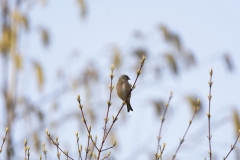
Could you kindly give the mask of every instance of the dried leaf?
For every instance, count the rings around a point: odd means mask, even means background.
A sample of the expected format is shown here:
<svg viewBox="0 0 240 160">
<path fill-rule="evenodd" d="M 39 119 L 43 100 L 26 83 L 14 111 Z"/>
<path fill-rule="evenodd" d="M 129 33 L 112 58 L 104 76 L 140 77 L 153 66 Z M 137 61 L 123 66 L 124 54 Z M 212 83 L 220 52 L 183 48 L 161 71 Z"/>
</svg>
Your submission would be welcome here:
<svg viewBox="0 0 240 160">
<path fill-rule="evenodd" d="M 6 27 L 2 30 L 2 34 L 0 36 L 1 36 L 0 39 L 0 52 L 3 53 L 9 53 L 10 47 L 11 49 L 12 38 L 14 38 L 12 31 L 10 28 L 11 27 Z"/>
<path fill-rule="evenodd" d="M 156 112 L 157 116 L 160 116 L 162 113 L 163 110 L 164 112 L 165 104 L 162 100 L 160 101 L 155 101 L 153 102 Z"/>
<path fill-rule="evenodd" d="M 87 9 L 86 8 L 86 4 L 84 0 L 77 0 L 78 3 L 80 8 L 82 18 L 83 16 L 83 19 L 86 15 Z"/>
<path fill-rule="evenodd" d="M 173 55 L 171 54 L 166 54 L 165 57 L 167 58 L 168 64 L 171 70 L 174 74 L 178 74 L 178 68 L 177 63 Z"/>
<path fill-rule="evenodd" d="M 33 134 L 33 138 L 34 146 L 36 150 L 36 151 L 40 151 L 41 147 L 39 138 L 37 133 L 35 131 Z"/>
<path fill-rule="evenodd" d="M 44 82 L 44 78 L 42 68 L 39 63 L 35 62 L 34 61 L 34 65 L 37 78 L 39 90 L 41 90 Z"/>
<path fill-rule="evenodd" d="M 115 68 L 118 69 L 120 67 L 121 63 L 121 53 L 119 48 L 115 46 L 113 48 L 113 52 L 114 56 L 113 54 L 113 60 Z"/>
<path fill-rule="evenodd" d="M 49 45 L 50 41 L 49 35 L 48 31 L 44 28 L 41 28 L 40 30 L 42 41 L 45 47 L 46 46 L 47 47 Z"/>
<path fill-rule="evenodd" d="M 142 59 L 143 55 L 146 57 L 147 57 L 147 53 L 145 49 L 140 49 L 142 48 L 135 50 L 134 52 L 135 56 L 139 59 Z"/>
<path fill-rule="evenodd" d="M 234 68 L 234 64 L 232 59 L 230 55 L 230 54 L 227 53 L 223 55 L 223 57 L 224 63 L 225 63 L 228 70 L 228 71 L 233 72 Z"/>
<path fill-rule="evenodd" d="M 160 29 L 162 32 L 167 43 L 168 42 L 175 46 L 178 50 L 179 51 L 183 50 L 182 49 L 180 37 L 176 34 L 172 32 L 169 31 L 166 26 L 161 25 L 160 28 Z"/>
<path fill-rule="evenodd" d="M 15 65 L 15 66 L 17 69 L 21 69 L 22 67 L 22 58 L 20 54 L 14 54 L 13 57 Z"/>
<path fill-rule="evenodd" d="M 18 11 L 16 9 L 12 14 L 13 19 L 15 23 L 16 23 L 23 26 L 24 27 L 26 31 L 28 31 L 29 25 L 28 20 L 26 16 L 27 15 L 24 15 Z"/>
</svg>

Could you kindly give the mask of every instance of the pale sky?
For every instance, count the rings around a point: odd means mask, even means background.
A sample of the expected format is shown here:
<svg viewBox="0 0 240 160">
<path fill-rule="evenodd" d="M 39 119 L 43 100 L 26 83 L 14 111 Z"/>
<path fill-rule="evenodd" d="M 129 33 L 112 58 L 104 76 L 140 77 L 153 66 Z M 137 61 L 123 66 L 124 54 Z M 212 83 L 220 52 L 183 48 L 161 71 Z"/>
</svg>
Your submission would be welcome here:
<svg viewBox="0 0 240 160">
<path fill-rule="evenodd" d="M 101 95 L 95 99 L 101 105 L 98 109 L 100 120 L 93 130 L 94 135 L 102 135 L 103 118 L 105 114 L 106 102 L 108 95 L 105 88 L 108 84 L 112 57 L 111 46 L 119 46 L 126 65 L 116 72 L 114 79 L 115 85 L 119 75 L 125 73 L 129 75 L 132 84 L 136 76 L 133 66 L 140 62 L 128 55 L 136 45 L 133 36 L 134 31 L 141 31 L 146 37 L 141 44 L 149 51 L 145 66 L 149 70 L 152 64 L 156 64 L 156 57 L 168 49 L 158 29 L 159 25 L 164 25 L 180 36 L 183 46 L 194 53 L 198 62 L 197 66 L 191 69 L 181 71 L 179 76 L 173 76 L 169 73 L 164 75 L 161 80 L 156 80 L 150 73 L 146 72 L 140 76 L 136 90 L 133 91 L 131 101 L 134 112 L 124 114 L 125 122 L 117 123 L 113 130 L 117 133 L 117 148 L 111 151 L 115 160 L 147 160 L 156 150 L 158 132 L 160 124 L 160 119 L 156 117 L 150 100 L 161 98 L 167 101 L 170 91 L 174 93 L 162 132 L 162 141 L 167 143 L 162 159 L 168 159 L 175 151 L 179 143 L 179 138 L 182 137 L 188 125 L 188 121 L 192 115 L 183 97 L 196 92 L 204 106 L 204 115 L 207 111 L 207 102 L 209 71 L 213 67 L 212 110 L 212 121 L 217 127 L 212 126 L 212 142 L 213 154 L 219 159 L 226 155 L 236 138 L 231 118 L 233 108 L 237 107 L 239 112 L 240 78 L 239 70 L 240 66 L 240 2 L 235 0 L 227 1 L 175 1 L 135 0 L 131 1 L 123 0 L 119 1 L 101 0 L 95 1 L 91 0 L 86 2 L 87 14 L 85 18 L 81 18 L 77 1 L 63 1 L 49 0 L 44 8 L 39 4 L 31 10 L 29 19 L 31 27 L 30 33 L 26 37 L 22 43 L 21 48 L 28 59 L 37 59 L 43 66 L 46 80 L 42 96 L 65 83 L 70 83 L 71 77 L 91 62 L 101 69 L 101 76 L 100 80 L 104 83 L 99 87 Z M 202 160 L 208 158 L 207 115 L 195 119 L 176 158 L 182 160 Z M 76 119 L 66 122 L 56 131 L 49 126 L 43 126 L 58 136 L 63 147 L 69 148 L 70 154 L 74 158 L 78 157 L 75 137 L 74 133 L 79 129 L 79 124 Z M 46 115 L 49 119 L 55 119 L 65 113 L 75 110 L 79 112 L 75 98 L 79 92 L 83 97 L 83 105 L 86 100 L 82 87 L 76 91 L 64 94 L 61 98 L 61 110 L 56 114 Z M 37 100 L 39 96 L 34 77 L 31 72 L 27 72 L 25 76 L 30 76 L 26 93 Z M 38 32 L 39 24 L 47 28 L 50 34 L 50 45 L 47 49 L 42 46 Z M 226 52 L 231 54 L 235 67 L 233 74 L 229 73 L 223 63 L 221 55 Z M 66 73 L 67 79 L 63 82 L 52 77 L 61 66 Z M 112 114 L 116 114 L 121 102 L 117 97 L 114 89 L 113 107 Z M 55 156 L 55 148 L 51 146 L 52 150 L 48 152 L 49 158 Z M 77 52 L 80 55 L 75 59 L 71 58 L 70 54 Z M 38 134 L 42 135 L 43 139 L 48 140 L 45 136 L 45 129 Z M 47 111 L 50 104 L 44 104 L 42 109 Z M 193 136 L 200 131 L 203 133 L 200 137 Z M 20 140 L 24 135 L 14 137 L 16 141 Z M 235 153 L 232 153 L 228 159 L 235 159 Z M 84 143 L 86 139 L 85 135 L 79 139 Z M 21 157 L 23 152 L 20 147 L 21 152 L 17 153 L 17 157 Z M 37 155 L 33 153 L 31 159 L 38 159 Z M 21 129 L 21 122 L 16 126 L 16 130 Z M 125 107 L 122 112 L 127 112 Z M 240 148 L 239 143 L 236 148 Z"/>
</svg>

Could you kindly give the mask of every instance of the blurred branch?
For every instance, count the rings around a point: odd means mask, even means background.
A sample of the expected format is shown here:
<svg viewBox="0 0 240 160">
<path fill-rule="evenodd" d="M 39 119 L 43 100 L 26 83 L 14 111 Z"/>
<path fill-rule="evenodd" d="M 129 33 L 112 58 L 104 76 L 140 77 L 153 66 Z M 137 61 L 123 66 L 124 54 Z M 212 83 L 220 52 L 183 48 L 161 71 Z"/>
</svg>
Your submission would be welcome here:
<svg viewBox="0 0 240 160">
<path fill-rule="evenodd" d="M 157 160 L 158 158 L 157 159 L 158 156 L 158 152 L 160 145 L 161 137 L 161 133 L 164 121 L 165 121 L 165 116 L 170 102 L 173 96 L 171 91 L 170 94 L 170 95 L 167 103 L 165 109 L 162 119 L 161 123 L 158 138 L 157 136 L 158 141 L 156 154 L 155 155 Z"/>
<path fill-rule="evenodd" d="M 199 109 L 200 104 L 200 100 L 197 101 L 197 106 L 194 107 L 194 113 L 192 118 L 189 122 L 189 124 L 186 131 L 185 132 L 182 138 L 181 140 L 180 138 L 180 142 L 178 147 L 174 155 L 173 156 L 172 160 L 174 160 L 177 154 L 177 153 L 181 146 L 184 141 L 186 135 L 189 129 L 196 114 Z"/>
<path fill-rule="evenodd" d="M 231 149 L 230 150 L 226 156 L 226 157 L 223 158 L 223 160 L 226 160 L 229 155 L 235 148 L 236 144 L 240 137 L 240 129 L 236 140 L 233 146 L 231 144 Z"/>
<path fill-rule="evenodd" d="M 213 83 L 212 80 L 213 71 L 211 68 L 209 75 L 210 73 L 210 81 L 208 82 L 209 84 L 209 93 L 208 97 L 209 103 L 209 112 L 207 113 L 208 119 L 208 129 L 209 133 L 208 131 L 209 135 L 208 133 L 209 145 L 209 152 L 210 160 L 212 160 L 212 156 L 211 143 L 211 139 L 212 137 L 210 129 L 210 118 L 211 116 L 210 111 L 211 99 L 212 97 L 211 92 L 211 88 Z"/>
</svg>

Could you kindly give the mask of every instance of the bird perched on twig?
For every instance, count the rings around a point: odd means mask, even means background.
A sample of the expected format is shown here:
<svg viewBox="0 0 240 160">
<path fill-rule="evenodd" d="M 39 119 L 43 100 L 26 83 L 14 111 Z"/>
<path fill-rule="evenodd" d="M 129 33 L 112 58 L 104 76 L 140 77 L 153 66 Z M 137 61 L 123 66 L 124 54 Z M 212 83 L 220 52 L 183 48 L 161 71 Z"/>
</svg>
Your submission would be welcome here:
<svg viewBox="0 0 240 160">
<path fill-rule="evenodd" d="M 130 103 L 131 93 L 130 94 L 131 88 L 131 87 L 128 81 L 129 80 L 131 79 L 126 75 L 121 75 L 119 78 L 118 82 L 116 87 L 117 93 L 119 97 L 120 98 L 124 101 L 126 102 L 127 106 L 127 110 L 129 113 L 130 109 L 132 112 L 133 110 Z M 128 96 L 128 100 L 127 98 Z"/>
</svg>

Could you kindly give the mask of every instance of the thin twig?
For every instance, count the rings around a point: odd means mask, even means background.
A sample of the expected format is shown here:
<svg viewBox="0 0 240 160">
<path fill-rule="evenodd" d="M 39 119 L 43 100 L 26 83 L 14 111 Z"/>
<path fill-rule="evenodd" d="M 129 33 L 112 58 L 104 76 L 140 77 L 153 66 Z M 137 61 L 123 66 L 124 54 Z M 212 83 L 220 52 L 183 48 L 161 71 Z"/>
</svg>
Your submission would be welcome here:
<svg viewBox="0 0 240 160">
<path fill-rule="evenodd" d="M 80 147 L 79 143 L 79 139 L 78 132 L 75 133 L 77 139 L 77 143 L 79 156 L 78 160 L 80 160 L 81 159 L 82 160 L 81 153 L 82 149 L 82 144 Z"/>
<path fill-rule="evenodd" d="M 116 143 L 115 142 L 112 146 L 105 149 L 102 149 L 102 152 L 112 148 L 115 147 Z"/>
<path fill-rule="evenodd" d="M 164 150 L 166 146 L 166 143 L 163 143 L 163 147 L 162 150 L 160 144 L 159 146 L 160 152 L 161 153 L 156 155 L 156 159 L 159 160 L 159 159 L 162 160 L 162 155 Z"/>
<path fill-rule="evenodd" d="M 174 160 L 176 157 L 177 153 L 181 146 L 184 141 L 186 135 L 191 125 L 196 114 L 199 109 L 200 104 L 200 100 L 198 100 L 197 103 L 197 107 L 194 106 L 194 113 L 191 120 L 190 119 L 189 124 L 182 138 L 181 140 L 180 138 L 180 142 L 178 147 L 174 155 L 173 156 L 172 160 Z"/>
<path fill-rule="evenodd" d="M 26 160 L 29 160 L 30 154 L 30 148 L 31 147 L 27 146 L 27 155 L 28 159 Z"/>
<path fill-rule="evenodd" d="M 160 144 L 161 137 L 161 133 L 164 121 L 165 121 L 165 116 L 169 105 L 170 101 L 172 98 L 173 96 L 171 91 L 170 94 L 170 95 L 167 103 L 165 109 L 162 119 L 160 126 L 159 134 L 157 138 L 158 139 L 157 150 L 155 156 L 157 160 L 157 158 L 158 152 Z"/>
<path fill-rule="evenodd" d="M 109 111 L 111 104 L 112 91 L 114 87 L 112 85 L 112 81 L 114 76 L 113 73 L 114 67 L 113 63 L 111 67 L 111 71 L 110 78 L 111 78 L 110 83 L 109 90 L 110 88 L 109 100 L 107 101 L 108 107 L 105 119 L 103 120 L 105 121 L 104 130 L 103 139 L 104 139 L 107 128 L 106 128 L 108 120 L 110 119 L 108 117 Z"/>
<path fill-rule="evenodd" d="M 44 154 L 45 160 L 47 160 L 47 150 L 45 148 L 45 143 L 43 143 L 42 146 L 42 151 Z"/>
<path fill-rule="evenodd" d="M 240 130 L 239 130 L 237 138 L 233 146 L 231 144 L 231 148 L 227 155 L 222 159 L 225 160 L 226 160 L 229 155 L 235 148 L 236 144 L 240 137 Z"/>
<path fill-rule="evenodd" d="M 89 148 L 89 143 L 91 136 L 92 135 L 88 135 L 88 141 L 86 149 L 85 147 L 86 153 L 85 160 L 87 160 L 88 153 L 90 149 Z"/>
<path fill-rule="evenodd" d="M 212 95 L 211 94 L 211 88 L 213 83 L 212 80 L 213 71 L 211 68 L 209 75 L 210 73 L 210 81 L 208 82 L 209 84 L 209 93 L 208 98 L 209 102 L 208 100 L 209 104 L 209 112 L 207 113 L 208 121 L 208 133 L 209 147 L 209 153 L 208 151 L 210 158 L 210 160 L 212 160 L 212 156 L 211 143 L 211 139 L 212 137 L 210 127 L 210 116 L 211 118 L 210 108 Z"/>
<path fill-rule="evenodd" d="M 80 95 L 78 95 L 77 98 L 78 104 L 79 102 L 79 107 L 81 111 L 82 116 L 82 120 L 84 123 L 88 133 L 89 136 L 90 134 L 90 138 L 93 144 L 98 151 L 99 151 L 98 146 L 97 148 L 96 144 L 93 140 L 90 131 L 91 133 L 91 128 L 89 131 L 89 127 L 91 127 L 90 125 L 88 128 L 87 122 L 84 115 L 83 110 L 83 105 L 81 103 Z"/>
<path fill-rule="evenodd" d="M 54 145 L 56 146 L 57 150 L 57 154 L 58 160 L 60 160 L 60 153 L 58 148 L 60 147 L 57 147 L 59 144 Z M 55 143 L 55 142 L 54 141 L 54 143 Z M 58 143 L 58 142 L 57 141 L 57 143 Z"/>
<path fill-rule="evenodd" d="M 95 156 L 94 152 L 94 148 L 95 148 L 93 144 L 91 151 L 90 152 L 90 160 L 91 160 L 93 156 Z M 96 144 L 97 140 L 97 137 L 96 135 L 94 143 L 95 142 Z"/>
<path fill-rule="evenodd" d="M 5 136 L 3 138 L 2 145 L 1 143 L 0 154 L 2 151 L 2 149 L 5 142 L 7 138 L 7 136 L 9 129 L 10 128 L 6 127 Z"/>
<path fill-rule="evenodd" d="M 25 154 L 24 159 L 25 160 L 26 160 L 27 150 L 27 140 L 25 138 L 24 143 L 24 156 Z"/>
<path fill-rule="evenodd" d="M 57 140 L 57 143 L 52 139 L 48 130 L 49 129 L 46 129 L 46 133 L 48 137 L 51 141 L 57 148 L 58 149 L 67 157 L 71 159 L 71 160 L 75 160 L 72 158 L 59 147 L 59 144 Z"/>
</svg>

